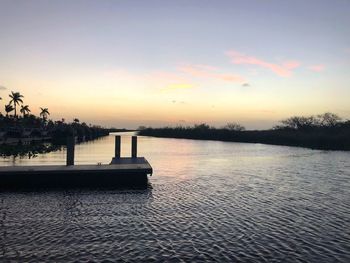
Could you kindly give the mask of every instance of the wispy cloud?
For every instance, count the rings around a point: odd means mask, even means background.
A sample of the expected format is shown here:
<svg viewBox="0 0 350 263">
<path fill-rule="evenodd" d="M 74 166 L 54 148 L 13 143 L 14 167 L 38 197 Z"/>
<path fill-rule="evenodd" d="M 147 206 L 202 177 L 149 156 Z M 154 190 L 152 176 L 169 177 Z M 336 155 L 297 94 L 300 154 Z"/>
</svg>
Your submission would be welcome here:
<svg viewBox="0 0 350 263">
<path fill-rule="evenodd" d="M 178 68 L 179 71 L 186 74 L 196 77 L 203 78 L 207 78 L 220 80 L 230 82 L 234 82 L 238 83 L 246 81 L 244 79 L 244 78 L 236 74 L 228 73 L 222 73 L 215 67 L 210 66 L 206 65 L 186 65 Z"/>
<path fill-rule="evenodd" d="M 320 72 L 325 70 L 325 65 L 321 64 L 316 64 L 318 65 L 312 65 L 308 67 L 308 69 L 313 71 L 316 72 Z"/>
<path fill-rule="evenodd" d="M 230 59 L 233 64 L 242 64 L 255 65 L 270 70 L 279 76 L 284 77 L 288 77 L 292 75 L 293 74 L 293 70 L 300 66 L 301 63 L 297 61 L 287 61 L 281 64 L 277 64 L 266 61 L 255 57 L 246 55 L 238 52 L 234 50 L 229 50 L 231 51 L 226 52 L 226 54 Z"/>
<path fill-rule="evenodd" d="M 245 87 L 249 87 L 252 86 L 248 83 L 243 83 L 242 86 Z"/>
<path fill-rule="evenodd" d="M 284 62 L 282 65 L 285 69 L 292 70 L 298 68 L 301 64 L 300 62 L 296 61 L 286 61 L 288 62 Z"/>
<path fill-rule="evenodd" d="M 143 87 L 148 87 L 159 90 L 162 92 L 168 92 L 180 90 L 186 91 L 194 88 L 200 86 L 203 81 L 207 81 L 210 79 L 226 82 L 237 83 L 242 84 L 247 82 L 244 78 L 239 75 L 225 72 L 213 66 L 200 64 L 187 64 L 177 67 L 171 71 L 155 70 L 140 74 L 124 69 L 117 69 L 106 72 L 106 76 L 116 85 L 120 85 L 132 87 L 137 87 L 141 82 Z"/>
<path fill-rule="evenodd" d="M 0 86 L 0 90 L 7 90 L 7 88 L 1 85 Z"/>
</svg>

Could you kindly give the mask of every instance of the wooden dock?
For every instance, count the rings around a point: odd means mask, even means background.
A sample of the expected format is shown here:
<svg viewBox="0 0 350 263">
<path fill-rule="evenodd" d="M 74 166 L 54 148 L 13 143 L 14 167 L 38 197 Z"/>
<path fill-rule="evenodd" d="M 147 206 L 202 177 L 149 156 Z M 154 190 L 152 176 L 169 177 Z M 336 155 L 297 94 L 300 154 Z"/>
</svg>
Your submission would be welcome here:
<svg viewBox="0 0 350 263">
<path fill-rule="evenodd" d="M 126 185 L 133 186 L 147 185 L 148 179 L 148 175 L 152 175 L 153 171 L 152 167 L 144 157 L 136 157 L 136 151 L 133 151 L 133 157 L 129 158 L 128 157 L 120 158 L 120 136 L 116 141 L 117 143 L 119 139 L 119 145 L 116 145 L 116 155 L 112 160 L 110 164 L 82 165 L 74 165 L 74 146 L 71 145 L 66 148 L 71 152 L 67 152 L 67 165 L 26 166 L 20 166 L 0 167 L 0 188 L 8 188 L 39 187 L 43 186 L 48 187 L 107 187 L 122 186 Z M 137 149 L 135 145 L 138 139 L 133 139 L 133 149 Z"/>
</svg>

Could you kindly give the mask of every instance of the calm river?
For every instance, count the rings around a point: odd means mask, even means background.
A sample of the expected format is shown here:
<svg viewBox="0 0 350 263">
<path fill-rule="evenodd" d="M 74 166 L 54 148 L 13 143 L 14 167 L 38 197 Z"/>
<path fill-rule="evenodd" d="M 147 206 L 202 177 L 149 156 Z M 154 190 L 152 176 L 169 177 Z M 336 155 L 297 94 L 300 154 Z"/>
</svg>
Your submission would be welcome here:
<svg viewBox="0 0 350 263">
<path fill-rule="evenodd" d="M 40 262 L 47 261 L 61 262 L 80 261 L 141 261 L 202 262 L 207 261 L 232 262 L 350 262 L 350 152 L 323 151 L 289 147 L 223 142 L 139 137 L 139 156 L 145 156 L 154 168 L 154 173 L 150 180 L 150 187 L 146 190 L 80 190 L 29 192 L 0 192 L 0 261 Z M 114 137 L 110 136 L 76 146 L 76 163 L 109 163 L 114 152 Z M 0 159 L 0 165 L 22 165 L 65 164 L 65 150 L 39 156 L 30 160 Z M 130 134 L 122 136 L 122 156 L 130 156 Z"/>
</svg>

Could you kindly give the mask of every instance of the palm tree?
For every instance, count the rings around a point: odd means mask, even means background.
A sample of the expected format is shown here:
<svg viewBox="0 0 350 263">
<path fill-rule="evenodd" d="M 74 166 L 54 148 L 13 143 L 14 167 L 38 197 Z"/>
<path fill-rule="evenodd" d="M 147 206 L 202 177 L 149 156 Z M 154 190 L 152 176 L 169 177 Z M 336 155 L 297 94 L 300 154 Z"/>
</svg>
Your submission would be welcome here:
<svg viewBox="0 0 350 263">
<path fill-rule="evenodd" d="M 9 104 L 13 103 L 14 107 L 14 116 L 17 117 L 17 115 L 16 106 L 23 102 L 22 98 L 25 97 L 18 92 L 15 92 L 11 91 L 11 94 L 9 96 L 11 99 L 9 103 Z"/>
<path fill-rule="evenodd" d="M 9 105 L 5 105 L 6 118 L 7 116 L 8 118 L 8 114 L 15 109 L 13 107 L 11 104 L 7 104 Z"/>
<path fill-rule="evenodd" d="M 22 104 L 21 107 L 20 111 L 23 115 L 23 117 L 26 117 L 24 116 L 28 114 L 32 111 L 30 110 L 28 105 L 23 106 Z"/>
<path fill-rule="evenodd" d="M 45 122 L 48 116 L 49 114 L 50 116 L 49 110 L 48 112 L 48 108 L 41 108 L 40 106 L 41 113 L 40 111 L 40 116 L 42 117 L 44 122 Z"/>
</svg>

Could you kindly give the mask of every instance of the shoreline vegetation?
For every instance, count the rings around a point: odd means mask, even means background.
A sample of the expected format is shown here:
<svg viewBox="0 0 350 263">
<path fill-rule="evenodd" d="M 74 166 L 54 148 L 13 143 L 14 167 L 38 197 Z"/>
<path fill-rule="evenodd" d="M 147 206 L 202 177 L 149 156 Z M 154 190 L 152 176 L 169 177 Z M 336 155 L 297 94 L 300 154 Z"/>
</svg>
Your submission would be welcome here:
<svg viewBox="0 0 350 263">
<path fill-rule="evenodd" d="M 126 129 L 106 128 L 81 122 L 76 117 L 72 122 L 68 122 L 64 119 L 53 121 L 48 118 L 50 114 L 48 108 L 40 108 L 40 112 L 39 116 L 32 115 L 29 105 L 24 105 L 23 98 L 25 97 L 18 92 L 10 92 L 8 103 L 4 103 L 5 116 L 0 109 L 0 157 L 7 157 L 12 156 L 27 157 L 31 158 L 40 153 L 45 153 L 61 149 L 62 146 L 66 145 L 67 137 L 74 136 L 77 143 L 92 140 L 109 135 L 110 132 L 116 132 L 131 131 Z M 0 96 L 0 104 L 4 101 Z"/>
<path fill-rule="evenodd" d="M 350 151 L 350 120 L 343 121 L 340 117 L 332 113 L 325 113 L 320 115 L 307 117 L 301 116 L 295 116 L 281 121 L 280 125 L 276 126 L 269 130 L 246 130 L 242 125 L 235 123 L 229 123 L 225 126 L 221 128 L 211 127 L 205 123 L 192 126 L 162 127 L 164 128 L 139 127 L 138 135 L 171 138 L 196 139 L 203 140 L 213 140 L 233 142 L 252 143 L 258 143 L 274 145 L 293 146 L 325 150 L 339 150 Z"/>
</svg>

